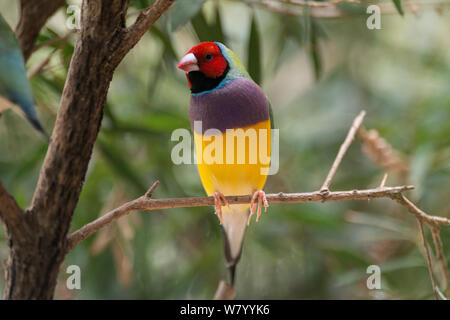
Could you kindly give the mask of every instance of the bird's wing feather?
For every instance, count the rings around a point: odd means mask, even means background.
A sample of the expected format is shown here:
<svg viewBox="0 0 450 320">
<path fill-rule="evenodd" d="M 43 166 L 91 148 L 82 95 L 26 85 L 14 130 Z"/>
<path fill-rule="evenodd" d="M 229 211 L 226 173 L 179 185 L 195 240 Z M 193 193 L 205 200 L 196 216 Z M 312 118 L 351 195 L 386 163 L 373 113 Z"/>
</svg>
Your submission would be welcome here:
<svg viewBox="0 0 450 320">
<path fill-rule="evenodd" d="M 27 77 L 23 55 L 18 42 L 13 32 L 2 16 L 0 14 L 0 95 L 12 102 L 14 104 L 18 105 L 26 117 L 36 129 L 40 131 L 46 136 L 46 134 L 39 122 L 35 107 L 32 91 Z"/>
</svg>

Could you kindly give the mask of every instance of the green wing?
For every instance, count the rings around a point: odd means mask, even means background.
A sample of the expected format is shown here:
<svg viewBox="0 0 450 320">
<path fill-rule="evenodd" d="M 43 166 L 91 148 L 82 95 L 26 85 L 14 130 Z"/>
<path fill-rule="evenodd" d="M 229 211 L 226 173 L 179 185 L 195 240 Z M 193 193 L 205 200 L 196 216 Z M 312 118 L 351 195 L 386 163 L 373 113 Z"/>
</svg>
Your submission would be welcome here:
<svg viewBox="0 0 450 320">
<path fill-rule="evenodd" d="M 4 97 L 21 108 L 26 117 L 35 128 L 46 136 L 46 134 L 39 121 L 35 108 L 34 100 L 30 84 L 27 77 L 24 60 L 20 46 L 12 30 L 4 19 L 0 13 L 0 95 Z"/>
</svg>

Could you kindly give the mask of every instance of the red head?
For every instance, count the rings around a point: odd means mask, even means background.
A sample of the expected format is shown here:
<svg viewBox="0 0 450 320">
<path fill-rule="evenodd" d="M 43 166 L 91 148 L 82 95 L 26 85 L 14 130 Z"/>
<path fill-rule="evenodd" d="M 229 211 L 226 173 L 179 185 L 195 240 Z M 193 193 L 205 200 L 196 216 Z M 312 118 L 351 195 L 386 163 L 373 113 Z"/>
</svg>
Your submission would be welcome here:
<svg viewBox="0 0 450 320">
<path fill-rule="evenodd" d="M 191 48 L 183 58 L 179 61 L 178 68 L 183 70 L 187 73 L 194 71 L 198 71 L 202 73 L 205 77 L 213 79 L 221 77 L 224 73 L 227 68 L 228 64 L 217 44 L 213 42 L 203 42 Z"/>
</svg>

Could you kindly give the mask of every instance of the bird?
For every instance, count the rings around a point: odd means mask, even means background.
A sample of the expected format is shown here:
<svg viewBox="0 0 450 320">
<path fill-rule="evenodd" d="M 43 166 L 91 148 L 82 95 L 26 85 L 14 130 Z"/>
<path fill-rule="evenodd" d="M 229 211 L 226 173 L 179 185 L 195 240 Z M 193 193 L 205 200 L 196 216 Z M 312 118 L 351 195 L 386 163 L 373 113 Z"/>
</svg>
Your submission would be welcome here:
<svg viewBox="0 0 450 320">
<path fill-rule="evenodd" d="M 262 206 L 267 212 L 268 202 L 263 188 L 267 178 L 267 169 L 270 161 L 271 143 L 271 130 L 273 126 L 273 116 L 269 100 L 259 85 L 254 82 L 238 57 L 233 51 L 220 42 L 202 42 L 191 48 L 181 59 L 177 67 L 185 72 L 191 93 L 190 101 L 189 116 L 193 132 L 197 166 L 201 182 L 206 193 L 214 198 L 215 212 L 222 228 L 224 241 L 225 261 L 229 271 L 230 283 L 234 286 L 236 268 L 241 256 L 245 230 L 255 212 L 257 212 L 256 222 L 260 218 Z M 226 196 L 252 194 L 250 204 L 228 204 Z M 255 152 L 266 157 L 252 158 Z M 239 138 L 245 142 L 239 146 Z"/>
<path fill-rule="evenodd" d="M 2 15 L 0 13 L 0 113 L 8 109 L 12 109 L 24 115 L 34 128 L 44 135 L 48 140 L 48 137 L 40 122 L 35 109 L 35 104 L 30 84 L 27 77 L 24 58 L 20 47 L 14 33 Z"/>
</svg>

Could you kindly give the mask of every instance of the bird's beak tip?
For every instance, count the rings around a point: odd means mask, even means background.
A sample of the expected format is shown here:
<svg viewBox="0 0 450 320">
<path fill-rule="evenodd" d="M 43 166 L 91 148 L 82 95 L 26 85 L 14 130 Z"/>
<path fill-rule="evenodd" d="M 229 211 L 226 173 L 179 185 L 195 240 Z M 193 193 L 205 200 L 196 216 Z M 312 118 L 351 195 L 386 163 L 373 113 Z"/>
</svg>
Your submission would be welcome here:
<svg viewBox="0 0 450 320">
<path fill-rule="evenodd" d="M 194 54 L 190 53 L 188 53 L 181 59 L 177 67 L 178 68 L 186 72 L 187 73 L 193 71 L 198 71 L 199 69 L 198 62 Z"/>
</svg>

